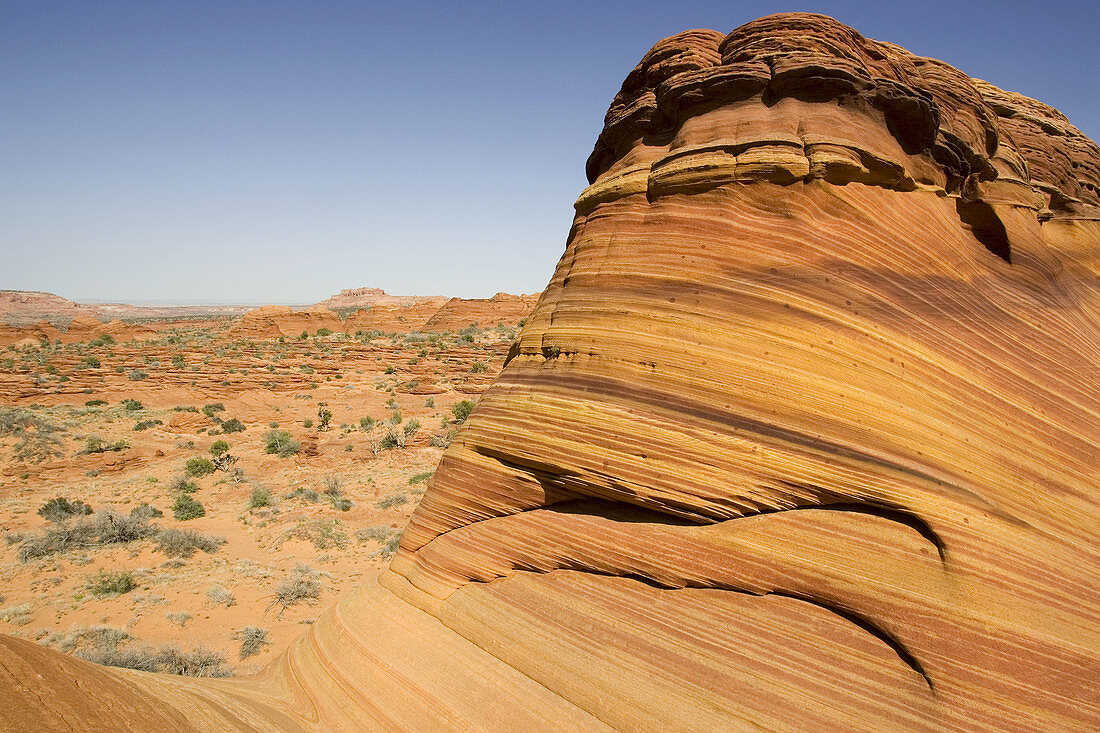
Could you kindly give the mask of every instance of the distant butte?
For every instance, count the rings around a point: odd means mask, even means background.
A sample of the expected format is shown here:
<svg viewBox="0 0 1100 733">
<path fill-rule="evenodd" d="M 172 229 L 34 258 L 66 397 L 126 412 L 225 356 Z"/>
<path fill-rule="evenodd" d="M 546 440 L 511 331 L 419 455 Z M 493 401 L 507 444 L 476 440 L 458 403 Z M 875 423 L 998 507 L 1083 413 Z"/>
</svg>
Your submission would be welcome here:
<svg viewBox="0 0 1100 733">
<path fill-rule="evenodd" d="M 0 635 L 0 728 L 97 730 L 966 731 L 1097 731 L 1100 722 L 1100 149 L 1050 106 L 1000 89 L 817 14 L 762 17 L 730 33 L 693 29 L 658 42 L 629 74 L 613 101 L 589 163 L 565 253 L 510 352 L 510 360 L 450 445 L 387 570 L 324 614 L 259 679 L 194 681 L 102 668 Z"/>
</svg>

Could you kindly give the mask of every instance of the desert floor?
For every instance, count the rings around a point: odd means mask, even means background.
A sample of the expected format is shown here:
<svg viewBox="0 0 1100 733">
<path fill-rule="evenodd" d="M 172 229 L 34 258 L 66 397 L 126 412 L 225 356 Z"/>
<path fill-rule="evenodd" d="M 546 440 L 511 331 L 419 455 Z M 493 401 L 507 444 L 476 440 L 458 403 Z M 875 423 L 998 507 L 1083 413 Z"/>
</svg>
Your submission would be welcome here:
<svg viewBox="0 0 1100 733">
<path fill-rule="evenodd" d="M 503 326 L 444 334 L 327 334 L 267 340 L 238 340 L 226 336 L 226 322 L 158 323 L 156 340 L 25 345 L 0 352 L 0 631 L 102 661 L 195 674 L 254 674 L 340 596 L 387 561 L 462 414 L 499 372 L 516 328 Z"/>
</svg>

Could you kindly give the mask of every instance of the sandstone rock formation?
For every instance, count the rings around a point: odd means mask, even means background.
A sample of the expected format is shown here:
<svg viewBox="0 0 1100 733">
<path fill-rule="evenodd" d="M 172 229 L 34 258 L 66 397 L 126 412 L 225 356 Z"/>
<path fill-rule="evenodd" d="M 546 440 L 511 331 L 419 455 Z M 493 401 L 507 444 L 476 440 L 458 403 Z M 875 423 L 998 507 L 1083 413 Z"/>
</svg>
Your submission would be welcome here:
<svg viewBox="0 0 1100 733">
<path fill-rule="evenodd" d="M 498 293 L 487 299 L 472 299 L 452 298 L 433 315 L 423 326 L 424 331 L 456 331 L 470 326 L 491 327 L 499 324 L 510 325 L 517 323 L 528 316 L 539 298 L 538 294 L 513 295 L 506 293 Z"/>
<path fill-rule="evenodd" d="M 80 316 L 93 317 L 101 314 L 96 308 L 80 304 L 54 294 L 40 291 L 0 290 L 0 317 L 15 325 L 22 325 L 42 319 L 48 316 L 60 316 L 68 318 Z"/>
<path fill-rule="evenodd" d="M 732 32 L 688 31 L 658 43 L 626 78 L 593 152 L 565 254 L 512 351 L 510 362 L 445 455 L 388 571 L 321 617 L 261 680 L 185 681 L 97 668 L 0 636 L 0 724 L 25 730 L 66 722 L 125 731 L 124 720 L 146 715 L 162 729 L 1086 731 L 1100 729 L 1100 150 L 1054 110 L 857 32 L 824 16 L 791 14 L 762 18 Z"/>
<path fill-rule="evenodd" d="M 422 329 L 425 323 L 438 312 L 442 304 L 436 299 L 408 304 L 376 304 L 368 308 L 361 309 L 348 316 L 344 324 L 344 329 L 349 333 L 353 334 L 358 331 L 369 331 L 376 330 L 384 332 L 406 333 Z"/>
<path fill-rule="evenodd" d="M 295 310 L 287 306 L 265 305 L 247 312 L 229 329 L 229 335 L 241 338 L 250 338 L 297 337 L 304 331 L 311 335 L 324 328 L 334 332 L 342 330 L 343 326 L 339 317 L 331 310 L 316 306 L 301 310 Z"/>
</svg>

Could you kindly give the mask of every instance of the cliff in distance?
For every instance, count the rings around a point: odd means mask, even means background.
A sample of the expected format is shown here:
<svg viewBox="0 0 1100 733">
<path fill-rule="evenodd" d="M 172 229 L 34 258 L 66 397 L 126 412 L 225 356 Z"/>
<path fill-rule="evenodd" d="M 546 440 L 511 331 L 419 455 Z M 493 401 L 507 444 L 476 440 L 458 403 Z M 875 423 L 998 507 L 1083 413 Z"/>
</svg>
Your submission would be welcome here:
<svg viewBox="0 0 1100 733">
<path fill-rule="evenodd" d="M 727 34 L 695 29 L 658 42 L 625 78 L 593 151 L 565 253 L 511 351 L 509 361 L 445 454 L 389 568 L 326 613 L 258 680 L 184 680 L 97 667 L 6 636 L 0 642 L 0 725 L 6 729 L 255 730 L 1095 731 L 1100 718 L 1100 150 L 1055 110 L 815 14 L 762 17 Z"/>
</svg>

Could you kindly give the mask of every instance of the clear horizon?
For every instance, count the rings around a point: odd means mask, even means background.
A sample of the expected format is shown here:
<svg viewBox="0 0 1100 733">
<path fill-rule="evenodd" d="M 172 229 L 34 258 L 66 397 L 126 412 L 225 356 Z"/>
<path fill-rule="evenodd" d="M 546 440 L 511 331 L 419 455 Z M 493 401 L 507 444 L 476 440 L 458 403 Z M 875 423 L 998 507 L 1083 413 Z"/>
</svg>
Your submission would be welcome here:
<svg viewBox="0 0 1100 733">
<path fill-rule="evenodd" d="M 467 4 L 249 1 L 230 3 L 105 2 L 92 4 L 15 1 L 0 9 L 0 75 L 6 113 L 0 120 L 0 288 L 51 292 L 76 301 L 312 304 L 346 288 L 370 286 L 395 294 L 487 297 L 497 292 L 538 292 L 548 283 L 572 222 L 572 203 L 585 185 L 584 166 L 608 105 L 627 74 L 655 41 L 688 28 L 707 27 L 727 32 L 761 15 L 792 10 L 822 11 L 870 36 L 949 63 L 968 74 L 1053 105 L 1094 140 L 1100 135 L 1100 82 L 1083 64 L 1099 50 L 1100 4 L 999 2 L 886 4 L 879 2 L 623 2 L 538 4 L 475 1 Z"/>
</svg>

